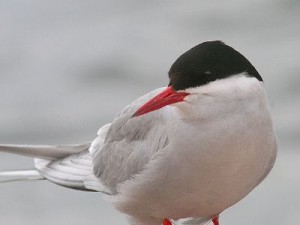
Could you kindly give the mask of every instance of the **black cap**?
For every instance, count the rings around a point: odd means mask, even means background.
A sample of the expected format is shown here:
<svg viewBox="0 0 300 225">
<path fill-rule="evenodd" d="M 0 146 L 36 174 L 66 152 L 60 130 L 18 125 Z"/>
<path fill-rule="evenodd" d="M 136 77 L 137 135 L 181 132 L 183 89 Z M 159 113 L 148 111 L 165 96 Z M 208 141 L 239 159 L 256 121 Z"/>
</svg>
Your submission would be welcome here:
<svg viewBox="0 0 300 225">
<path fill-rule="evenodd" d="M 246 76 L 257 78 L 259 81 L 263 81 L 261 77 L 253 65 L 240 53 L 231 47 L 220 41 L 206 41 L 194 47 L 183 54 L 174 62 L 170 69 L 169 74 L 170 81 L 169 86 L 172 86 L 176 90 L 183 90 L 187 88 L 200 86 L 216 80 L 226 78 L 241 73 L 245 73 Z"/>
</svg>

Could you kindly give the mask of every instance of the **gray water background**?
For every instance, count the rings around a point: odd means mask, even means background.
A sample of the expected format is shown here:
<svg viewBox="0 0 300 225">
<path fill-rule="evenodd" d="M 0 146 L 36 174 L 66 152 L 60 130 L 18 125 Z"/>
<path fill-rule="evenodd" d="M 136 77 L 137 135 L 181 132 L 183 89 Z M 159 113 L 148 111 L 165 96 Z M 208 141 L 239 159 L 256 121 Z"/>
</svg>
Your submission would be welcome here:
<svg viewBox="0 0 300 225">
<path fill-rule="evenodd" d="M 223 213 L 221 217 L 221 225 L 256 225 L 299 224 L 300 206 L 300 154 L 299 150 L 300 126 L 300 87 L 299 65 L 300 47 L 300 0 L 260 0 L 244 1 L 236 0 L 220 1 L 202 0 L 180 1 L 176 0 L 158 1 L 140 1 L 134 0 L 112 1 L 68 1 L 0 0 L 0 143 L 29 144 L 66 144 L 87 142 L 95 137 L 97 129 L 103 124 L 112 120 L 121 109 L 137 97 L 153 89 L 168 84 L 167 73 L 173 61 L 182 53 L 193 46 L 206 40 L 220 39 L 243 53 L 253 63 L 264 79 L 279 141 L 279 155 L 274 169 L 266 180 L 246 198 Z M 125 217 L 115 210 L 96 193 L 87 193 L 66 189 L 44 181 L 3 184 L 0 187 L 0 224 L 15 225 L 68 225 L 97 224 L 116 225 L 127 224 Z M 0 170 L 32 168 L 32 159 L 0 153 Z"/>
</svg>

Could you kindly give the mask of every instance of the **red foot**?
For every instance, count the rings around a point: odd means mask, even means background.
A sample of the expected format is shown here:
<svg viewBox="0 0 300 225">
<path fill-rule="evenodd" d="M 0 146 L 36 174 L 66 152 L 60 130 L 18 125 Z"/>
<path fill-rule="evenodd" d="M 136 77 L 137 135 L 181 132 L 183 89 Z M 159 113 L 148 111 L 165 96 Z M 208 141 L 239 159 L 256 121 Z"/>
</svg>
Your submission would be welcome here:
<svg viewBox="0 0 300 225">
<path fill-rule="evenodd" d="M 163 225 L 171 225 L 173 224 L 169 221 L 171 220 L 166 219 L 163 220 Z"/>
<path fill-rule="evenodd" d="M 213 218 L 212 221 L 214 225 L 219 225 L 219 220 L 218 216 L 217 216 Z"/>
</svg>

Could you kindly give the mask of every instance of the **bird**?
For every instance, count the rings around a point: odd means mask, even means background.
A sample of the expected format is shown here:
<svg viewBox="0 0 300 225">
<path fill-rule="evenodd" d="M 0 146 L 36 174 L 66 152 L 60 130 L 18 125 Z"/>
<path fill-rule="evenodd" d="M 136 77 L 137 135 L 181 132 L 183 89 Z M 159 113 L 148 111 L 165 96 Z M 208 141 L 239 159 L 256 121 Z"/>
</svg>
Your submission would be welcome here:
<svg viewBox="0 0 300 225">
<path fill-rule="evenodd" d="M 168 85 L 154 90 L 140 97 L 124 108 L 112 122 L 102 126 L 97 133 L 97 137 L 89 143 L 51 146 L 45 145 L 22 145 L 0 144 L 0 152 L 19 154 L 34 158 L 35 170 L 7 171 L 0 172 L 0 178 L 2 183 L 11 181 L 45 179 L 61 186 L 78 190 L 100 192 L 111 202 L 116 209 L 128 216 L 131 225 L 169 225 L 181 223 L 187 225 L 200 225 L 212 222 L 215 225 L 219 225 L 219 215 L 225 210 L 240 201 L 266 178 L 275 163 L 277 152 L 277 143 L 263 79 L 253 65 L 239 52 L 222 41 L 214 40 L 201 43 L 182 54 L 171 66 L 168 73 L 169 81 Z"/>
</svg>

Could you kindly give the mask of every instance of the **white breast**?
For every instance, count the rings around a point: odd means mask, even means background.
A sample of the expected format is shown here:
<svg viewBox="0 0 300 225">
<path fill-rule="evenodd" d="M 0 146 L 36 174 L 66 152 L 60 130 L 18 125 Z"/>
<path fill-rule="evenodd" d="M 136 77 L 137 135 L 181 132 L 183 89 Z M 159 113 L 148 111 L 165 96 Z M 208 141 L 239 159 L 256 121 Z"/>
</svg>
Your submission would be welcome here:
<svg viewBox="0 0 300 225">
<path fill-rule="evenodd" d="M 159 218 L 165 217 L 177 219 L 188 217 L 203 217 L 217 214 L 239 201 L 261 182 L 273 166 L 276 156 L 277 147 L 264 89 L 263 84 L 256 79 L 243 76 L 236 76 L 207 84 L 203 87 L 187 90 L 192 93 L 187 97 L 185 102 L 175 104 L 174 107 L 165 107 L 162 112 L 166 115 L 164 123 L 167 128 L 170 143 L 167 148 L 148 164 L 146 169 L 133 179 L 120 186 L 120 194 L 115 200 L 116 207 L 128 214 L 150 215 Z"/>
</svg>

